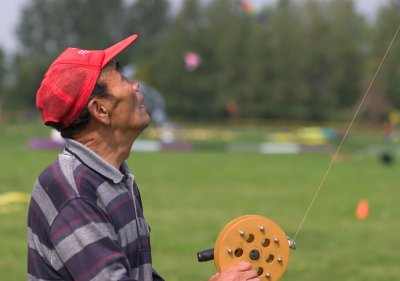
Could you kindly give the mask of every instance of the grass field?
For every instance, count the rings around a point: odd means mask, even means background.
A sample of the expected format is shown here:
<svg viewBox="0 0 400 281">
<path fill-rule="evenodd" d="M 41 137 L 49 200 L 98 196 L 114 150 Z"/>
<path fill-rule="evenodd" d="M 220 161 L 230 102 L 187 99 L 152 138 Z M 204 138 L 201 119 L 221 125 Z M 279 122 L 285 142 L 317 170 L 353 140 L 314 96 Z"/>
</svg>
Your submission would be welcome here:
<svg viewBox="0 0 400 281">
<path fill-rule="evenodd" d="M 290 237 L 294 235 L 316 191 L 331 160 L 331 154 L 270 155 L 251 153 L 230 153 L 214 151 L 180 153 L 174 152 L 150 153 L 137 152 L 132 154 L 128 162 L 135 174 L 142 194 L 146 216 L 152 227 L 152 242 L 154 266 L 168 281 L 207 280 L 215 271 L 213 262 L 197 263 L 196 251 L 212 247 L 220 231 L 230 220 L 245 214 L 260 214 L 277 222 Z M 367 145 L 375 145 L 380 136 L 371 136 L 371 144 L 361 135 L 353 135 L 349 140 L 349 146 L 343 148 L 346 153 L 344 161 L 333 166 L 296 240 L 298 251 L 292 251 L 289 266 L 281 280 L 312 281 L 316 280 L 333 281 L 380 281 L 398 280 L 400 276 L 400 245 L 397 240 L 400 230 L 399 184 L 400 180 L 400 166 L 396 162 L 392 165 L 382 165 L 375 153 L 364 153 Z M 35 136 L 47 136 L 48 131 L 38 123 L 8 125 L 0 127 L 0 194 L 10 191 L 20 191 L 29 193 L 36 176 L 44 167 L 56 157 L 57 151 L 34 151 L 27 148 L 27 138 Z M 0 280 L 26 280 L 26 203 L 0 208 L 1 229 Z M 357 220 L 354 214 L 357 204 L 362 199 L 369 200 L 370 214 L 367 220 Z M 361 143 L 358 147 L 354 141 L 359 139 Z"/>
</svg>

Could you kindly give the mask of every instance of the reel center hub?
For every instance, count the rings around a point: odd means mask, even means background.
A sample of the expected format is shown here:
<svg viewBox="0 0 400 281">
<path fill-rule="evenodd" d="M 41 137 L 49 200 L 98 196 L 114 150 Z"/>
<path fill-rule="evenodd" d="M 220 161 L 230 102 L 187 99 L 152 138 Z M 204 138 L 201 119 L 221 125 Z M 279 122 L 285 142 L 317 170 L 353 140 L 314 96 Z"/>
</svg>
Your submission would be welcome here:
<svg viewBox="0 0 400 281">
<path fill-rule="evenodd" d="M 255 261 L 259 259 L 260 258 L 260 254 L 258 250 L 254 249 L 250 252 L 249 256 L 251 260 Z"/>
</svg>

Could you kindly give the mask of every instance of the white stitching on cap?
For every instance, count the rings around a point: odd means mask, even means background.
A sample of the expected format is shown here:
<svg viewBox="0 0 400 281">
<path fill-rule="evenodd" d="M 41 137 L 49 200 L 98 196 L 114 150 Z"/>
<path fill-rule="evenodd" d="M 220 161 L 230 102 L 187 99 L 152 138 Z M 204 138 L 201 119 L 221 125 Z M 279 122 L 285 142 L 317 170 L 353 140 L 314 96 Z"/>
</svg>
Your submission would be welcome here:
<svg viewBox="0 0 400 281">
<path fill-rule="evenodd" d="M 84 50 L 80 50 L 79 49 L 78 54 L 84 56 L 87 54 L 92 53 L 90 51 Z"/>
</svg>

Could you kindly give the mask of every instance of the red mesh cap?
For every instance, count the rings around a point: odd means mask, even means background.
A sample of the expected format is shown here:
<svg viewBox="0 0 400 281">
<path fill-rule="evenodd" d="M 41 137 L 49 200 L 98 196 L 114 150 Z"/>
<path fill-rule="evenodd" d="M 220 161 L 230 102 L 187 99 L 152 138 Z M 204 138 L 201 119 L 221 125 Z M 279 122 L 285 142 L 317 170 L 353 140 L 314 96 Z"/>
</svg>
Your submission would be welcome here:
<svg viewBox="0 0 400 281">
<path fill-rule="evenodd" d="M 137 35 L 133 35 L 104 50 L 84 50 L 76 48 L 67 48 L 51 65 L 45 75 L 36 96 L 36 106 L 41 112 L 44 123 L 48 126 L 50 122 L 61 123 L 63 127 L 68 127 L 78 117 L 90 96 L 98 79 L 101 69 L 111 60 L 136 40 Z"/>
</svg>

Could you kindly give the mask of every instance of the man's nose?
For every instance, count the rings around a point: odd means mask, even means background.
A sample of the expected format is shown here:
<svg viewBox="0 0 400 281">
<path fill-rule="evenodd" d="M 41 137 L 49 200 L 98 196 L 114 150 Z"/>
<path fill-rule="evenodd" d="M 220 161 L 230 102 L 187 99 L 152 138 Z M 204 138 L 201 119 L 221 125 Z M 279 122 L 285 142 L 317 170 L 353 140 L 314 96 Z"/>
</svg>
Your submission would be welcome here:
<svg viewBox="0 0 400 281">
<path fill-rule="evenodd" d="M 139 91 L 139 87 L 140 87 L 138 82 L 136 81 L 132 81 L 132 87 L 135 92 Z"/>
</svg>

